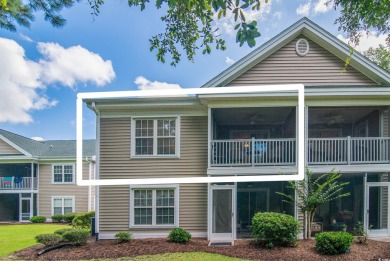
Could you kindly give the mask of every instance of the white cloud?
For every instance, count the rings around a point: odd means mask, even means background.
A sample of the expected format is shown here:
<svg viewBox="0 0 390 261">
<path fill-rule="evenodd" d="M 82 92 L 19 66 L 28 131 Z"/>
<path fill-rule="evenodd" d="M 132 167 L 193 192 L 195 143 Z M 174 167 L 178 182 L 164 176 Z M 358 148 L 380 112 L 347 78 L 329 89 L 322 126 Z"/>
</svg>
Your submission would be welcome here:
<svg viewBox="0 0 390 261">
<path fill-rule="evenodd" d="M 316 4 L 314 6 L 314 13 L 325 13 L 331 10 L 333 6 L 333 1 L 327 0 L 318 0 Z"/>
<path fill-rule="evenodd" d="M 377 32 L 373 31 L 368 34 L 368 36 L 365 32 L 361 32 L 361 34 L 359 46 L 353 46 L 356 50 L 362 53 L 362 52 L 367 51 L 370 47 L 377 48 L 381 44 L 385 46 L 386 46 L 386 41 L 387 35 L 383 34 L 378 34 Z M 348 38 L 344 38 L 342 35 L 338 35 L 337 38 L 348 44 L 349 39 Z"/>
<path fill-rule="evenodd" d="M 142 76 L 137 76 L 134 82 L 137 86 L 138 89 L 143 90 L 158 90 L 175 89 L 179 89 L 182 87 L 178 84 L 173 84 L 165 82 L 153 81 L 153 82 L 149 80 Z"/>
<path fill-rule="evenodd" d="M 34 42 L 31 38 L 21 33 L 19 33 L 19 37 L 24 40 L 28 42 L 32 42 L 30 43 Z"/>
<path fill-rule="evenodd" d="M 275 12 L 273 15 L 273 17 L 278 18 L 276 19 L 281 20 L 283 16 L 283 13 L 281 12 Z"/>
<path fill-rule="evenodd" d="M 46 140 L 42 137 L 36 136 L 38 137 L 31 137 L 32 140 L 39 141 L 44 141 Z"/>
<path fill-rule="evenodd" d="M 226 55 L 225 60 L 226 64 L 228 65 L 232 65 L 235 61 L 231 58 L 227 56 Z"/>
<path fill-rule="evenodd" d="M 98 55 L 80 46 L 74 46 L 67 48 L 65 48 L 56 43 L 44 43 L 40 42 L 37 46 L 39 52 L 45 57 L 38 62 L 42 68 L 42 77 L 44 81 L 48 83 L 59 82 L 66 86 L 73 88 L 76 82 L 92 82 L 98 86 L 102 86 L 112 81 L 116 77 L 110 60 L 105 61 Z"/>
<path fill-rule="evenodd" d="M 112 80 L 115 75 L 111 65 L 111 61 L 103 61 L 100 56 L 94 54 L 83 48 L 78 46 L 65 49 L 57 44 L 51 44 L 39 43 L 38 47 L 43 57 L 38 63 L 30 60 L 26 58 L 24 50 L 16 41 L 0 37 L 0 94 L 0 122 L 19 123 L 28 123 L 33 121 L 30 111 L 47 109 L 56 105 L 59 102 L 50 98 L 45 94 L 47 84 L 56 82 L 60 82 L 73 88 L 76 81 L 83 82 L 91 81 L 98 85 L 102 85 Z M 79 55 L 80 60 L 86 59 L 89 64 L 84 61 L 75 61 L 75 55 Z M 86 74 L 81 77 L 80 72 Z M 97 70 L 93 74 L 91 70 Z"/>
<path fill-rule="evenodd" d="M 266 4 L 264 0 L 261 0 L 260 10 L 253 10 L 249 7 L 247 10 L 243 10 L 243 11 L 246 21 L 250 22 L 251 21 L 263 21 L 265 20 L 267 15 L 270 14 L 271 10 L 271 1 L 267 2 Z M 232 12 L 228 10 L 227 11 L 226 17 L 224 17 L 220 19 L 218 19 L 218 15 L 216 12 L 214 15 L 214 21 L 216 21 L 216 27 L 220 28 L 220 32 L 217 33 L 225 33 L 229 35 L 234 35 L 235 33 L 234 26 L 238 23 L 234 21 L 234 16 Z"/>
<path fill-rule="evenodd" d="M 311 7 L 311 1 L 309 1 L 305 4 L 302 4 L 296 9 L 296 13 L 299 15 L 305 16 L 309 16 Z"/>
<path fill-rule="evenodd" d="M 51 107 L 56 105 L 57 101 L 50 99 L 43 94 L 44 87 L 39 80 L 41 69 L 38 64 L 25 58 L 25 53 L 23 48 L 14 41 L 9 39 L 0 38 L 0 81 L 1 83 L 0 88 L 2 95 L 0 95 L 0 122 L 21 123 L 27 123 L 32 121 L 32 116 L 28 113 L 32 110 L 40 110 Z"/>
</svg>

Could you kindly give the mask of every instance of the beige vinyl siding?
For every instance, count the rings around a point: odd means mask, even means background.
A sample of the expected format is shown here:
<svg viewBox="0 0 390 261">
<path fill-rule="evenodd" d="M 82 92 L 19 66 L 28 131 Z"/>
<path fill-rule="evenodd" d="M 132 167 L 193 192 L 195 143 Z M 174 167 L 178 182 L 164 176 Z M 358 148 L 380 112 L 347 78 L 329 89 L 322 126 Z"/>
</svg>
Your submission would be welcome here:
<svg viewBox="0 0 390 261">
<path fill-rule="evenodd" d="M 102 118 L 100 126 L 100 165 L 99 174 L 101 179 L 116 178 L 147 178 L 158 177 L 162 178 L 173 177 L 185 177 L 206 176 L 207 166 L 207 117 L 201 116 L 182 116 L 180 124 L 180 159 L 151 159 L 130 159 L 130 126 L 131 122 L 129 118 Z M 99 209 L 100 213 L 100 232 L 109 232 L 129 230 L 129 215 L 130 209 L 129 186 L 106 187 L 102 186 L 100 189 Z M 179 184 L 180 218 L 179 220 L 180 226 L 191 231 L 207 231 L 207 186 L 204 184 Z M 144 229 L 141 231 L 148 231 Z"/>
<path fill-rule="evenodd" d="M 38 199 L 39 205 L 38 214 L 50 218 L 52 215 L 52 196 L 75 196 L 75 212 L 84 212 L 88 211 L 88 186 L 78 186 L 75 184 L 52 184 L 52 164 L 39 164 L 39 188 Z M 87 162 L 83 162 L 83 179 L 88 179 L 89 164 Z M 54 164 L 75 164 L 75 162 L 57 162 Z"/>
<path fill-rule="evenodd" d="M 345 73 L 340 73 L 344 66 L 344 61 L 340 59 L 314 42 L 304 37 L 309 42 L 310 48 L 309 53 L 305 56 L 297 56 L 295 49 L 296 41 L 303 37 L 300 36 L 290 42 L 265 59 L 248 70 L 226 85 L 227 86 L 253 85 L 268 84 L 291 84 L 298 83 L 306 85 L 375 85 L 376 83 L 355 69 L 350 65 Z"/>
<path fill-rule="evenodd" d="M 383 111 L 383 135 L 381 136 L 385 137 L 389 137 L 389 110 L 387 109 Z"/>
<path fill-rule="evenodd" d="M 4 141 L 2 140 L 0 140 L 0 156 L 1 154 L 6 155 L 21 155 L 22 153 Z"/>
</svg>

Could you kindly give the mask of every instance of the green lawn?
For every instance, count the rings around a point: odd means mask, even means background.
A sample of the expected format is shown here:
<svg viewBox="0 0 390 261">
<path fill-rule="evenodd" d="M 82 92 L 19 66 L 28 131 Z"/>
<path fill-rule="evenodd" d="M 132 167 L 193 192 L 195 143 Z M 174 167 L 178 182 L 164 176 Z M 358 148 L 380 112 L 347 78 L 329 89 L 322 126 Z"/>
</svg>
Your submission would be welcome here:
<svg viewBox="0 0 390 261">
<path fill-rule="evenodd" d="M 9 255 L 13 252 L 23 249 L 36 244 L 34 237 L 39 234 L 47 233 L 51 233 L 61 228 L 68 227 L 67 225 L 47 224 L 28 224 L 24 225 L 16 224 L 14 225 L 0 225 L 0 259 Z"/>
<path fill-rule="evenodd" d="M 216 254 L 201 252 L 191 252 L 187 253 L 167 253 L 165 254 L 151 255 L 134 257 L 130 258 L 131 257 L 118 258 L 114 260 L 121 261 L 125 261 L 129 260 L 134 261 L 190 261 L 188 260 L 195 261 L 201 261 L 205 260 L 210 261 L 243 261 L 243 259 L 234 258 Z M 113 260 L 115 259 L 96 259 L 96 261 L 106 261 Z"/>
</svg>

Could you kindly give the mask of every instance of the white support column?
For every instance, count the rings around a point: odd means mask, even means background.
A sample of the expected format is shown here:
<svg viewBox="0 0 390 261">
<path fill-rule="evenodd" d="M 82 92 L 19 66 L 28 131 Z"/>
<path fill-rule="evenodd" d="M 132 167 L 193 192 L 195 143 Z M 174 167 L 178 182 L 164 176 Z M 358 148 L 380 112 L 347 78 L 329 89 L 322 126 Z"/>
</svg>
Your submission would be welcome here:
<svg viewBox="0 0 390 261">
<path fill-rule="evenodd" d="M 208 150 L 208 168 L 210 168 L 211 164 L 212 151 L 211 148 L 211 140 L 213 139 L 212 134 L 212 124 L 213 122 L 211 109 L 209 106 L 208 111 L 208 144 L 207 142 Z"/>
</svg>

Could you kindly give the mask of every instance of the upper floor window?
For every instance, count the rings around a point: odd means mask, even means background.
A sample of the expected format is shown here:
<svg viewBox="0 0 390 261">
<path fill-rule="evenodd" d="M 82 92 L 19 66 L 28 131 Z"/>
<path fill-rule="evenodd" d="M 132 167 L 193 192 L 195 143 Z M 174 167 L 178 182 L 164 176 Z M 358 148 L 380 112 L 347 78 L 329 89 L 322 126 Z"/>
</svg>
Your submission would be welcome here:
<svg viewBox="0 0 390 261">
<path fill-rule="evenodd" d="M 70 164 L 57 164 L 53 165 L 53 183 L 74 183 L 74 165 Z"/>
<path fill-rule="evenodd" d="M 147 118 L 132 119 L 132 156 L 178 156 L 178 118 L 157 118 L 155 119 Z"/>
</svg>

